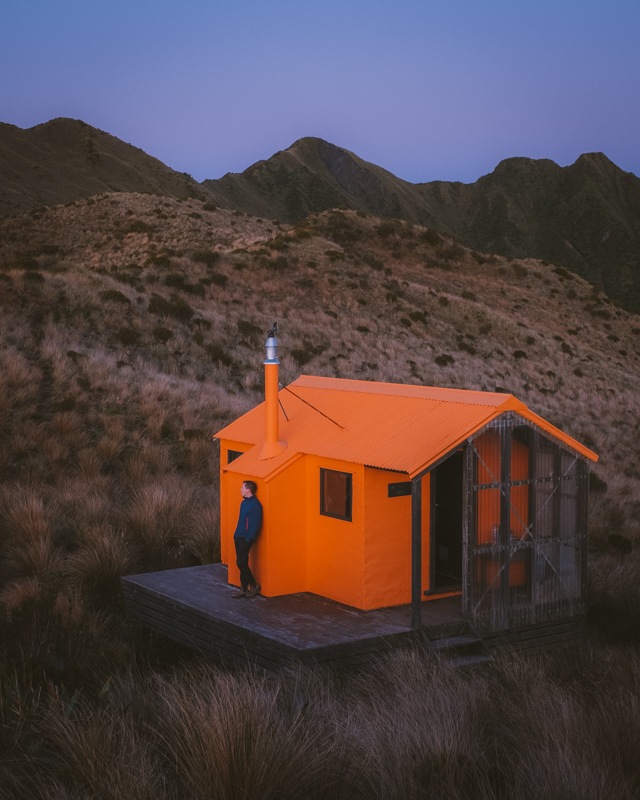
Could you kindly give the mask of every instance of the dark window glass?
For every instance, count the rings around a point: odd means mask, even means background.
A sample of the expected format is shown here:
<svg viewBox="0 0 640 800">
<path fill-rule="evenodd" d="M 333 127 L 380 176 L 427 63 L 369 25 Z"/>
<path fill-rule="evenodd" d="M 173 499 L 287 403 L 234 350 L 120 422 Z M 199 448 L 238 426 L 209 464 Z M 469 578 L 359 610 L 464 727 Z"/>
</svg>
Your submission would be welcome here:
<svg viewBox="0 0 640 800">
<path fill-rule="evenodd" d="M 352 519 L 352 474 L 348 473 L 325 469 L 320 469 L 321 485 L 321 502 L 320 513 L 329 516 L 349 521 Z"/>
<path fill-rule="evenodd" d="M 244 454 L 242 451 L 238 451 L 228 450 L 227 453 L 227 462 L 228 464 L 232 462 Z"/>
</svg>

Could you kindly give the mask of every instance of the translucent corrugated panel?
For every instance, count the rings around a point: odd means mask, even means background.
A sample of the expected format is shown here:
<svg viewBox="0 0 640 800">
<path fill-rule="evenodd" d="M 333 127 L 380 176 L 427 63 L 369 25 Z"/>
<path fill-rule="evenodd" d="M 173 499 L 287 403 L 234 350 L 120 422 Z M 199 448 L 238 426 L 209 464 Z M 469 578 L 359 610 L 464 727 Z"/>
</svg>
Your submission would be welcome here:
<svg viewBox="0 0 640 800">
<path fill-rule="evenodd" d="M 576 456 L 515 414 L 504 414 L 469 441 L 466 483 L 471 494 L 468 513 L 467 578 L 465 582 L 465 609 L 477 627 L 496 630 L 571 616 L 584 610 L 582 570 L 586 543 L 586 466 Z"/>
</svg>

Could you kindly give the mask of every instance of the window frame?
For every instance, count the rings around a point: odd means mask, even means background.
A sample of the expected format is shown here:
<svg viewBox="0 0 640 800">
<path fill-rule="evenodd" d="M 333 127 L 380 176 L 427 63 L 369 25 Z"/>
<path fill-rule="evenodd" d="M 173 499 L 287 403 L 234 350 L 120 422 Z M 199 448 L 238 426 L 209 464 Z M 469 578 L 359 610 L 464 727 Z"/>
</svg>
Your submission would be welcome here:
<svg viewBox="0 0 640 800">
<path fill-rule="evenodd" d="M 241 456 L 244 455 L 244 451 L 236 451 L 228 448 L 227 453 L 227 465 L 231 463 Z"/>
<path fill-rule="evenodd" d="M 349 522 L 353 522 L 353 473 L 327 468 L 320 468 L 320 515 Z M 348 509 L 348 515 L 346 516 L 335 514 L 324 510 L 324 498 L 325 476 L 327 472 L 337 473 L 343 475 L 347 478 L 347 492 L 346 505 Z"/>
</svg>

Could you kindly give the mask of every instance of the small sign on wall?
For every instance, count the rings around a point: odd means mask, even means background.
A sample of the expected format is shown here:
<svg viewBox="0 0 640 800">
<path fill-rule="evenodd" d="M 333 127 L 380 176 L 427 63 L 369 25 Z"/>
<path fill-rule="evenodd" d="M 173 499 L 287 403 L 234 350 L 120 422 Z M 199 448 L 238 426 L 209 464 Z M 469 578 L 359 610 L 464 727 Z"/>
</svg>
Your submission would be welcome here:
<svg viewBox="0 0 640 800">
<path fill-rule="evenodd" d="M 407 496 L 411 496 L 411 481 L 407 481 L 405 482 L 401 482 L 388 484 L 388 498 Z"/>
</svg>

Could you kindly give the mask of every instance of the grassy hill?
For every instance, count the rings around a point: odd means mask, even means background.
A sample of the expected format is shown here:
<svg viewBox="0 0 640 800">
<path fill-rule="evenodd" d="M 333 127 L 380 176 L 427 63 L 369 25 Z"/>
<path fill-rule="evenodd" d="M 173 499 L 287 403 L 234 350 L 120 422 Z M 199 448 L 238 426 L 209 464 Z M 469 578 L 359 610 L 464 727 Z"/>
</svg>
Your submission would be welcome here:
<svg viewBox="0 0 640 800">
<path fill-rule="evenodd" d="M 353 211 L 330 210 L 307 216 L 291 227 L 203 202 L 133 193 L 105 194 L 0 220 L 0 609 L 0 733 L 4 750 L 0 779 L 11 797 L 181 797 L 235 796 L 238 786 L 270 797 L 278 784 L 284 797 L 445 796 L 526 797 L 595 797 L 593 786 L 610 796 L 633 797 L 640 787 L 635 745 L 640 741 L 636 692 L 640 569 L 640 319 L 560 265 L 472 251 L 428 228 Z M 229 672 L 162 643 L 121 616 L 119 578 L 123 574 L 209 562 L 219 558 L 218 457 L 212 433 L 261 401 L 265 331 L 278 319 L 282 382 L 286 385 L 301 373 L 510 392 L 601 455 L 590 486 L 590 652 L 540 661 L 513 658 L 465 679 L 415 653 L 378 664 L 352 682 L 313 673 L 271 679 Z M 544 731 L 562 731 L 563 757 Z"/>
<path fill-rule="evenodd" d="M 138 148 L 124 142 L 79 120 L 59 118 L 26 130 L 0 122 L 0 215 L 20 213 L 34 208 L 68 202 L 106 192 L 147 192 L 158 195 L 177 197 L 200 197 L 216 201 L 209 192 L 188 175 L 176 172 Z"/>
</svg>

